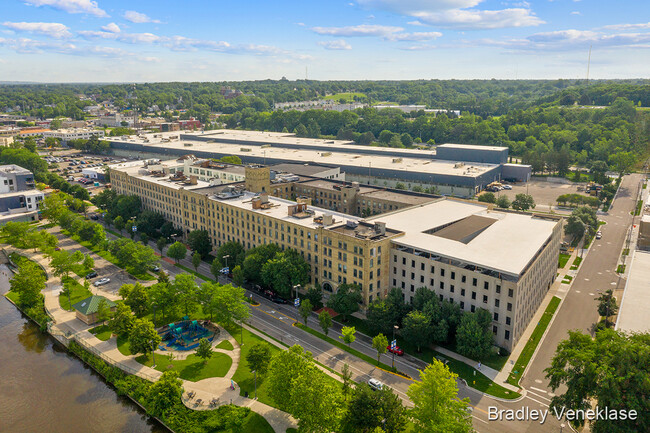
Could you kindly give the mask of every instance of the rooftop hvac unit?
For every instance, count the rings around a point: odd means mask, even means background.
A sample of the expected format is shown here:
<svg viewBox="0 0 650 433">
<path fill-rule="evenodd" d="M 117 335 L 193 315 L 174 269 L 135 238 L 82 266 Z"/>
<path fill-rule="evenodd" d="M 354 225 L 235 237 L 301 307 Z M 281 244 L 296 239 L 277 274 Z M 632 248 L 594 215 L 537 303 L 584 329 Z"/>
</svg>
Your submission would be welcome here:
<svg viewBox="0 0 650 433">
<path fill-rule="evenodd" d="M 358 222 L 353 220 L 347 220 L 346 223 L 346 227 L 352 229 L 356 229 L 354 228 L 358 227 Z"/>
<path fill-rule="evenodd" d="M 322 155 L 320 156 L 324 157 L 331 156 L 332 154 L 332 152 L 324 152 L 320 154 Z"/>
</svg>

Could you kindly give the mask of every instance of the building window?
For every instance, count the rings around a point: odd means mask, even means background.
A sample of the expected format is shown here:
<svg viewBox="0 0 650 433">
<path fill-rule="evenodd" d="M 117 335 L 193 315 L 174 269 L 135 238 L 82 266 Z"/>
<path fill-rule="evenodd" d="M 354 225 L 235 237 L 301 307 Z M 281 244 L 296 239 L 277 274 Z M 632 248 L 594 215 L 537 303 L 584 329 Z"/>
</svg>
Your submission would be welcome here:
<svg viewBox="0 0 650 433">
<path fill-rule="evenodd" d="M 445 274 L 445 269 L 443 268 L 441 268 L 440 270 L 440 274 L 443 278 Z"/>
<path fill-rule="evenodd" d="M 464 302 L 462 301 L 461 300 L 460 305 L 461 310 L 464 310 Z"/>
<path fill-rule="evenodd" d="M 473 278 L 472 284 L 473 286 L 477 286 L 477 279 L 475 278 Z"/>
<path fill-rule="evenodd" d="M 435 267 L 433 266 L 431 266 L 431 272 L 432 274 L 435 273 Z"/>
<path fill-rule="evenodd" d="M 451 279 L 454 280 L 455 278 L 455 272 L 452 271 L 451 274 Z"/>
<path fill-rule="evenodd" d="M 499 294 L 501 293 L 501 287 L 500 285 L 496 285 L 496 293 Z"/>
<path fill-rule="evenodd" d="M 473 314 L 475 311 L 475 306 L 473 305 L 472 304 L 470 310 Z"/>
<path fill-rule="evenodd" d="M 495 325 L 493 325 L 493 334 L 496 335 L 497 335 L 498 331 L 498 327 Z"/>
<path fill-rule="evenodd" d="M 471 297 L 472 300 L 476 300 L 476 292 L 472 292 Z"/>
<path fill-rule="evenodd" d="M 494 321 L 498 321 L 499 319 L 499 315 L 496 311 L 493 315 L 493 319 Z"/>
<path fill-rule="evenodd" d="M 486 304 L 487 304 L 488 300 L 488 296 L 486 295 L 484 295 L 483 298 L 483 303 Z"/>
<path fill-rule="evenodd" d="M 466 282 L 466 277 L 467 276 L 463 275 L 461 277 L 461 282 L 464 283 Z"/>
<path fill-rule="evenodd" d="M 453 293 L 454 293 L 454 285 L 450 285 L 450 292 Z"/>
<path fill-rule="evenodd" d="M 508 289 L 508 297 L 513 297 L 514 292 L 513 289 Z"/>
<path fill-rule="evenodd" d="M 421 270 L 424 271 L 425 269 L 425 264 L 423 263 L 421 263 Z"/>
<path fill-rule="evenodd" d="M 412 260 L 412 265 L 411 265 L 414 269 L 415 267 L 415 262 L 416 261 Z"/>
<path fill-rule="evenodd" d="M 505 340 L 509 340 L 510 338 L 510 331 L 506 330 L 505 333 L 505 337 L 504 335 Z"/>
<path fill-rule="evenodd" d="M 444 290 L 444 282 L 441 281 L 439 284 L 440 289 L 443 290 Z"/>
<path fill-rule="evenodd" d="M 461 296 L 465 296 L 465 289 L 461 289 Z"/>
<path fill-rule="evenodd" d="M 500 302 L 500 300 L 499 299 L 495 299 L 495 307 L 497 307 L 498 309 Z"/>
<path fill-rule="evenodd" d="M 506 319 L 506 325 L 510 325 L 511 323 L 511 318 L 507 316 Z"/>
<path fill-rule="evenodd" d="M 512 311 L 512 305 L 513 304 L 509 303 L 507 305 L 507 311 Z"/>
<path fill-rule="evenodd" d="M 484 288 L 485 290 L 489 290 L 489 283 L 490 282 L 486 281 L 484 283 Z"/>
</svg>

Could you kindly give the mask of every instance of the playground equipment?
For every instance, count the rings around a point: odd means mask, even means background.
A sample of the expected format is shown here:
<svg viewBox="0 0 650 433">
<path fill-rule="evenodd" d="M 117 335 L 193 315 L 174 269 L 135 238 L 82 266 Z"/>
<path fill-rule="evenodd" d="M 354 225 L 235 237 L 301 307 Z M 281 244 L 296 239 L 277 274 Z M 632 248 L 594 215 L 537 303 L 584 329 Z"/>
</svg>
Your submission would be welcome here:
<svg viewBox="0 0 650 433">
<path fill-rule="evenodd" d="M 182 321 L 169 324 L 158 331 L 164 344 L 159 347 L 164 350 L 192 350 L 199 346 L 199 340 L 205 338 L 212 341 L 216 333 L 207 329 L 196 320 L 190 320 L 186 315 Z"/>
</svg>

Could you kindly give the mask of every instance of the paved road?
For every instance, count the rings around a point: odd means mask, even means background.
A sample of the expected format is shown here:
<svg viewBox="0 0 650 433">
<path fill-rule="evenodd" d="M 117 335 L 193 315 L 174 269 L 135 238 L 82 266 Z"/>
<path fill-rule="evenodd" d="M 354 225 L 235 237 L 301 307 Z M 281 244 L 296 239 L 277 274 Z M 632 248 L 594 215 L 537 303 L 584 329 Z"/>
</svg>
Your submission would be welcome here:
<svg viewBox="0 0 650 433">
<path fill-rule="evenodd" d="M 624 177 L 612 209 L 605 215 L 598 217 L 607 223 L 600 228 L 603 234 L 602 239 L 594 241 L 593 247 L 583 262 L 568 293 L 565 298 L 539 350 L 521 381 L 521 385 L 528 390 L 536 389 L 537 394 L 548 396 L 550 391 L 544 371 L 550 364 L 559 343 L 568 337 L 568 330 L 579 330 L 592 332 L 592 328 L 598 319 L 596 297 L 605 290 L 623 288 L 625 283 L 615 272 L 628 231 L 632 224 L 633 216 L 629 213 L 635 209 L 638 191 L 642 178 L 641 174 L 632 174 Z"/>
</svg>

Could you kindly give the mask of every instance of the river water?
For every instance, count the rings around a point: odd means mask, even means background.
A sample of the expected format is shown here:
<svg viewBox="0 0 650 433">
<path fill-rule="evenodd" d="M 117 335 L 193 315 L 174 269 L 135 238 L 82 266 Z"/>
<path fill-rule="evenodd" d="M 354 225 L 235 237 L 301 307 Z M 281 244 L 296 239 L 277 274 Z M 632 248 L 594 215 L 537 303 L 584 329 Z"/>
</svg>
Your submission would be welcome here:
<svg viewBox="0 0 650 433">
<path fill-rule="evenodd" d="M 150 420 L 142 410 L 128 399 L 118 396 L 115 391 L 104 382 L 101 377 L 75 357 L 71 355 L 50 336 L 40 332 L 39 328 L 22 315 L 7 299 L 0 295 L 0 432 L 7 433 L 95 433 L 140 432 L 166 433 L 165 428 Z M 8 271 L 5 265 L 0 265 L 0 293 L 4 295 L 9 288 Z"/>
</svg>

